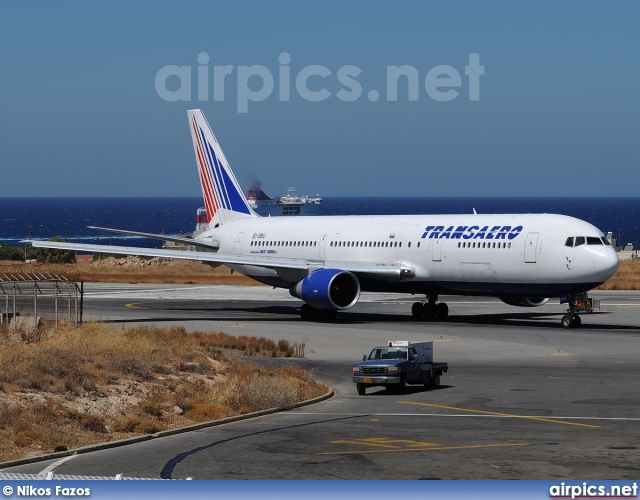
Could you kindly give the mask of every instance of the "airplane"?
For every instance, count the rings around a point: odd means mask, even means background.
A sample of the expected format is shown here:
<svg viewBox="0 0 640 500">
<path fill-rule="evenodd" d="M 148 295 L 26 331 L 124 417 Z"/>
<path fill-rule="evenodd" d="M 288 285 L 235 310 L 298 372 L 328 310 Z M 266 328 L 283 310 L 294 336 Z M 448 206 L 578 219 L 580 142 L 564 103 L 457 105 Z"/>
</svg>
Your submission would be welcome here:
<svg viewBox="0 0 640 500">
<path fill-rule="evenodd" d="M 567 313 L 562 316 L 561 326 L 574 329 L 581 325 L 578 300 L 583 300 L 586 292 L 604 283 L 616 273 L 619 265 L 617 254 L 601 231 L 589 223 L 569 216 L 550 214 L 478 214 L 420 215 L 260 217 L 250 207 L 226 158 L 202 111 L 197 109 L 187 111 L 196 162 L 210 228 L 192 239 L 118 229 L 89 226 L 93 229 L 188 244 L 196 250 L 174 250 L 44 241 L 27 241 L 35 247 L 197 260 L 215 266 L 223 264 L 264 284 L 288 289 L 291 295 L 302 300 L 300 315 L 303 320 L 334 321 L 338 312 L 355 306 L 362 292 L 391 292 L 424 295 L 425 299 L 414 303 L 411 312 L 415 319 L 446 319 L 449 313 L 447 303 L 438 301 L 439 295 L 493 296 L 512 306 L 540 307 L 553 297 L 568 303 Z"/>
</svg>

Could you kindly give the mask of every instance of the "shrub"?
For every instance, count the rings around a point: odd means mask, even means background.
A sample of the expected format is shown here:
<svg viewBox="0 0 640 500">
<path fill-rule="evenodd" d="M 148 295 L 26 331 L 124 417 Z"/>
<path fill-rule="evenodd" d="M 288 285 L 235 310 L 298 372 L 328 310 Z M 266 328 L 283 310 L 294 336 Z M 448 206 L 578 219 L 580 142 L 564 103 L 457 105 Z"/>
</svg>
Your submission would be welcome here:
<svg viewBox="0 0 640 500">
<path fill-rule="evenodd" d="M 160 422 L 152 420 L 143 420 L 136 426 L 135 431 L 139 433 L 146 434 L 153 434 L 165 430 L 165 428 Z"/>
<path fill-rule="evenodd" d="M 232 413 L 232 409 L 227 406 L 215 404 L 216 403 L 203 403 L 194 405 L 194 407 L 187 412 L 187 416 L 192 419 L 200 422 L 220 419 L 228 416 Z"/>
<path fill-rule="evenodd" d="M 31 431 L 19 431 L 15 436 L 13 441 L 16 446 L 24 448 L 29 446 L 36 440 L 36 436 L 35 432 Z"/>
<path fill-rule="evenodd" d="M 13 261 L 22 261 L 25 257 L 25 252 L 24 248 L 15 247 L 3 244 L 0 244 L 0 260 Z"/>
<path fill-rule="evenodd" d="M 251 408 L 255 411 L 273 408 L 291 408 L 295 402 L 296 398 L 296 389 L 284 384 L 281 377 L 268 377 L 254 376 L 242 391 L 238 399 L 238 405 Z"/>
</svg>

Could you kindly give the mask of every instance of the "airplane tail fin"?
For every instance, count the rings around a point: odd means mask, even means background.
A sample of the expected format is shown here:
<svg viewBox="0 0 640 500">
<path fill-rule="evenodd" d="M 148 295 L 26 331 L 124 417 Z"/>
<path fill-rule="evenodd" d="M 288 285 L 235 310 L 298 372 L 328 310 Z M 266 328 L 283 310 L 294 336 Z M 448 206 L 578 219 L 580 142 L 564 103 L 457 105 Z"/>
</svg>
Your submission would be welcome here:
<svg viewBox="0 0 640 500">
<path fill-rule="evenodd" d="M 207 215 L 210 228 L 233 221 L 258 216 L 248 204 L 240 186 L 218 142 L 201 110 L 188 110 L 188 115 L 192 138 Z"/>
</svg>

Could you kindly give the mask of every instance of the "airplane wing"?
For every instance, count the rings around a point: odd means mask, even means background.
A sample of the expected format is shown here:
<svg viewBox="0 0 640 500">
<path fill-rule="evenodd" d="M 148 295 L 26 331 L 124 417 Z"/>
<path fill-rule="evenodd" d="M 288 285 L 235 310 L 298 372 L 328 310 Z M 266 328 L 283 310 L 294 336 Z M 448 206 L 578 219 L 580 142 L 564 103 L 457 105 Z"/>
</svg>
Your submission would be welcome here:
<svg viewBox="0 0 640 500">
<path fill-rule="evenodd" d="M 25 240 L 20 243 L 30 243 L 33 247 L 59 249 L 88 252 L 110 253 L 128 255 L 171 258 L 212 262 L 224 264 L 251 265 L 274 269 L 281 268 L 301 270 L 310 269 L 307 260 L 277 257 L 252 257 L 201 251 L 156 249 L 150 248 L 117 246 L 105 245 L 29 240 Z"/>
<path fill-rule="evenodd" d="M 185 238 L 149 233 L 140 232 L 117 229 L 99 227 L 95 226 L 87 226 L 88 228 L 108 232 L 127 235 L 173 242 L 207 249 L 210 250 L 217 250 L 220 245 L 216 242 L 209 243 L 191 238 Z"/>
<path fill-rule="evenodd" d="M 283 269 L 309 271 L 325 268 L 336 268 L 359 275 L 365 275 L 373 278 L 396 281 L 413 277 L 415 273 L 412 263 L 387 261 L 381 262 L 372 262 L 300 259 L 269 256 L 245 256 L 207 251 L 175 250 L 77 243 L 34 240 L 26 240 L 21 242 L 37 248 L 50 248 L 95 253 L 95 252 L 152 257 L 159 257 L 212 262 L 222 264 L 258 266 L 270 269 Z"/>
</svg>

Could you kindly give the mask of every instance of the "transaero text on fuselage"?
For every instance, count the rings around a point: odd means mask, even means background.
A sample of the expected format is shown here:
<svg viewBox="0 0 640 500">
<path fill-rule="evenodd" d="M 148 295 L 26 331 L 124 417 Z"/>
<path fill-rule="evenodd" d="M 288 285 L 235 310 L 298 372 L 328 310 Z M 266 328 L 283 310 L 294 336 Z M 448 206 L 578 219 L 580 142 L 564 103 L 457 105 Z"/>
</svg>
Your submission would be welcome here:
<svg viewBox="0 0 640 500">
<path fill-rule="evenodd" d="M 471 239 L 498 240 L 514 240 L 521 232 L 524 226 L 485 226 L 481 228 L 480 226 L 450 226 L 446 228 L 443 226 L 427 226 L 424 233 L 421 238 L 440 239 L 463 239 L 467 240 Z"/>
</svg>

